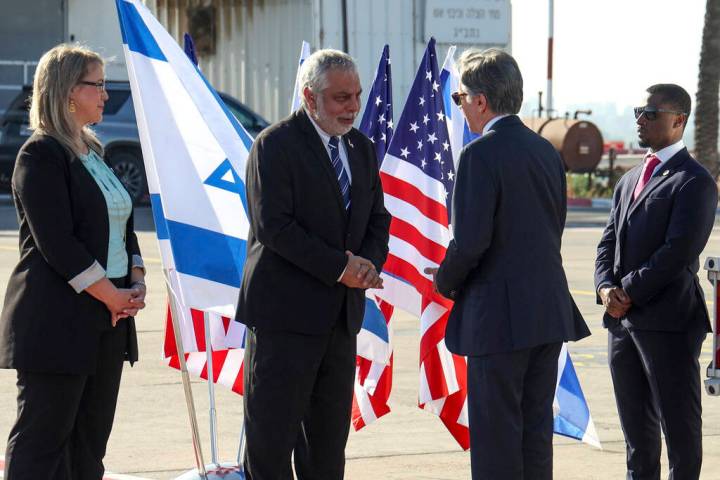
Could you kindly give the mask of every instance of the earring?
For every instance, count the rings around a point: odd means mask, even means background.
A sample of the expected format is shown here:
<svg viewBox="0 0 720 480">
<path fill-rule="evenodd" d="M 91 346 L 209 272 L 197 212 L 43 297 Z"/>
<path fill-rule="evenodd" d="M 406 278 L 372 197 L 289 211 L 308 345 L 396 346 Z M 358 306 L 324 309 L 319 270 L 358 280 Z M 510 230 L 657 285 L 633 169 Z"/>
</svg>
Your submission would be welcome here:
<svg viewBox="0 0 720 480">
<path fill-rule="evenodd" d="M 74 101 L 72 100 L 70 100 L 68 108 L 69 112 L 74 113 L 76 112 L 76 105 Z"/>
</svg>

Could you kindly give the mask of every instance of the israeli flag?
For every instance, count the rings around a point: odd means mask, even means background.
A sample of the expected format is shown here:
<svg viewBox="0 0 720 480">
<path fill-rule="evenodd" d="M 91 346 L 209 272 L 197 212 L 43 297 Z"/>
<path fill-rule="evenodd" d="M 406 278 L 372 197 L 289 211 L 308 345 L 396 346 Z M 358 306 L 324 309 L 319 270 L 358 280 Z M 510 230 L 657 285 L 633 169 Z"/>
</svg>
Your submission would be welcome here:
<svg viewBox="0 0 720 480">
<path fill-rule="evenodd" d="M 556 392 L 553 405 L 554 413 L 554 433 L 577 439 L 594 446 L 602 448 L 586 401 L 566 345 L 564 343 L 558 361 L 558 371 Z M 446 56 L 441 74 L 441 90 L 443 94 L 450 142 L 456 168 L 462 147 L 479 136 L 470 131 L 460 108 L 455 105 L 451 98 L 451 93 L 458 91 L 460 82 L 459 73 L 454 58 L 456 46 L 451 46 Z"/>
<path fill-rule="evenodd" d="M 586 401 L 566 345 L 564 343 L 558 360 L 558 374 L 556 391 L 553 404 L 554 418 L 554 433 L 577 439 L 594 446 L 602 448 Z"/>
<path fill-rule="evenodd" d="M 365 312 L 361 329 L 357 337 L 357 355 L 381 365 L 388 364 L 392 351 L 391 331 L 388 322 L 375 301 L 369 294 L 365 299 Z"/>
<path fill-rule="evenodd" d="M 245 256 L 247 235 L 249 227 L 245 196 L 245 167 L 252 139 L 227 108 L 214 90 L 172 37 L 139 0 L 116 0 L 129 78 L 137 119 L 152 205 L 164 268 L 168 271 L 176 300 L 181 306 L 234 317 Z"/>
<path fill-rule="evenodd" d="M 307 41 L 303 41 L 302 43 L 300 55 L 298 62 L 298 66 L 292 101 L 291 106 L 291 113 L 295 111 L 300 107 L 301 103 L 302 95 L 300 83 L 301 79 L 300 78 L 301 68 L 306 58 L 310 56 L 311 52 L 310 45 Z"/>
<path fill-rule="evenodd" d="M 458 160 L 462 149 L 466 144 L 480 136 L 471 132 L 460 108 L 454 102 L 451 97 L 451 94 L 459 90 L 460 80 L 454 56 L 457 47 L 452 44 L 449 48 L 440 73 L 441 79 L 441 90 L 446 113 L 447 125 L 453 159 L 457 171 Z"/>
</svg>

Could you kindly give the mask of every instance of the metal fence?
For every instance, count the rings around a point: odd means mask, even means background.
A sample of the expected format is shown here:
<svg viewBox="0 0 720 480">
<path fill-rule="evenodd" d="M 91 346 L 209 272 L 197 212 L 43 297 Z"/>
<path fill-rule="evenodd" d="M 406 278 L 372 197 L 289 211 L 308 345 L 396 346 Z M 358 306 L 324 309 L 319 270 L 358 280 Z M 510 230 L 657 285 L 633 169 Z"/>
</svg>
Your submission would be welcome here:
<svg viewBox="0 0 720 480">
<path fill-rule="evenodd" d="M 15 90 L 23 85 L 30 83 L 34 70 L 38 63 L 37 61 L 0 60 L 0 90 Z"/>
<path fill-rule="evenodd" d="M 31 84 L 35 69 L 38 63 L 37 61 L 4 60 L 0 59 L 0 115 L 2 115 L 10 102 L 17 94 L 21 90 L 23 85 Z"/>
</svg>

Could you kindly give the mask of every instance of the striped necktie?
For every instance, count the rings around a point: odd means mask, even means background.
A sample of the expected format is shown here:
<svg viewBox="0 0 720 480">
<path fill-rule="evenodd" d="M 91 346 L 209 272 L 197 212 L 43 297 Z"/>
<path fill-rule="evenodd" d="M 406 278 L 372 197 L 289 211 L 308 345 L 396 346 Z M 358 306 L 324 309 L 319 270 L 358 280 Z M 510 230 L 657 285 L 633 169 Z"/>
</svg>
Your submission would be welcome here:
<svg viewBox="0 0 720 480">
<path fill-rule="evenodd" d="M 335 136 L 332 136 L 328 143 L 330 150 L 330 158 L 338 181 L 346 211 L 349 210 L 351 202 L 350 193 L 350 181 L 347 173 L 340 158 L 339 145 L 339 137 Z"/>
</svg>

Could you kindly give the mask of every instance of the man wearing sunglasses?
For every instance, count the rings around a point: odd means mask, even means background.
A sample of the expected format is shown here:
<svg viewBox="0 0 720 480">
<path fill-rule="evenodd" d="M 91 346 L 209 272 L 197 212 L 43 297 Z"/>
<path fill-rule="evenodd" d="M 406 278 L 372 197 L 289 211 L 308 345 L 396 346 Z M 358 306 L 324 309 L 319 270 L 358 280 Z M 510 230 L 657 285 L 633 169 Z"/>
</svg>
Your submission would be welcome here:
<svg viewBox="0 0 720 480">
<path fill-rule="evenodd" d="M 566 216 L 566 190 L 564 166 L 558 154 L 550 143 L 525 126 L 517 115 L 522 102 L 523 82 L 517 62 L 508 54 L 496 48 L 484 51 L 468 50 L 460 58 L 461 91 L 454 94 L 472 131 L 483 135 L 463 149 L 458 165 L 452 211 L 453 239 L 438 270 L 429 268 L 428 273 L 436 273 L 436 287 L 441 294 L 455 301 L 446 329 L 446 344 L 453 353 L 468 356 L 468 407 L 470 426 L 472 480 L 548 480 L 552 478 L 553 399 L 557 380 L 558 358 L 563 342 L 578 340 L 590 333 L 569 292 L 560 252 L 561 238 Z"/>
<path fill-rule="evenodd" d="M 682 87 L 671 84 L 658 84 L 647 89 L 645 105 L 634 109 L 640 145 L 649 148 L 645 160 L 622 177 L 616 186 L 611 214 L 597 250 L 595 277 L 598 300 L 605 308 L 603 323 L 609 332 L 609 362 L 618 410 L 626 442 L 628 479 L 660 479 L 661 427 L 665 434 L 671 480 L 699 479 L 702 459 L 701 385 L 698 358 L 707 332 L 711 331 L 708 314 L 698 278 L 699 256 L 706 244 L 713 227 L 718 196 L 716 183 L 710 174 L 690 156 L 682 141 L 691 106 L 690 96 Z"/>
</svg>

